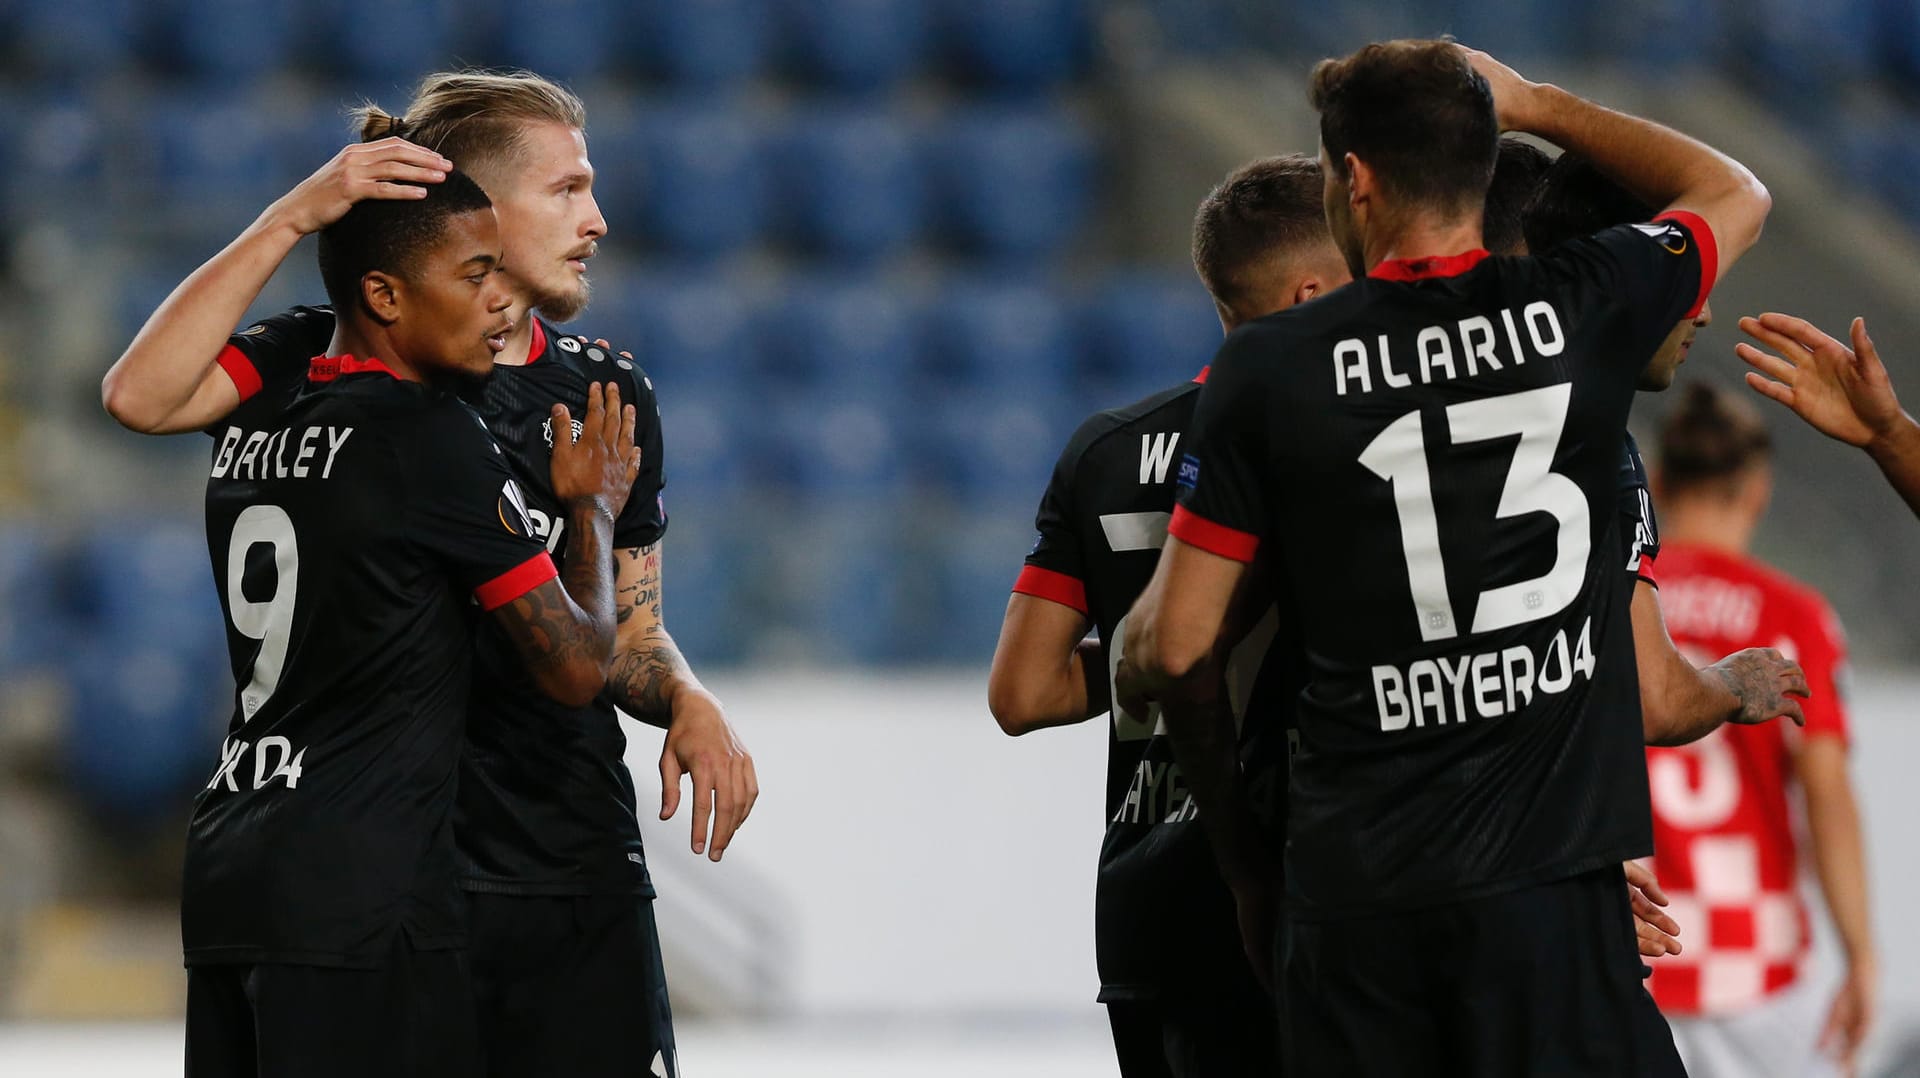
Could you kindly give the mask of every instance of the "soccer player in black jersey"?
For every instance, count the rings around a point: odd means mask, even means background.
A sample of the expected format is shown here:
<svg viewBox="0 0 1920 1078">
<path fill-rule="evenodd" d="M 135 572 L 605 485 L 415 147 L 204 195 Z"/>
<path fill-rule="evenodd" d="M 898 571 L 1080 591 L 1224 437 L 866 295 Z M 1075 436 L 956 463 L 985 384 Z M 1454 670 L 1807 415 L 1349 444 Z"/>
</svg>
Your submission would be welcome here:
<svg viewBox="0 0 1920 1078">
<path fill-rule="evenodd" d="M 605 694 L 584 708 L 555 710 L 507 663 L 497 634 L 483 633 L 461 785 L 457 831 L 471 911 L 471 949 L 490 1070 L 494 1075 L 627 1074 L 638 1064 L 665 1078 L 676 1073 L 671 1018 L 625 746 L 613 707 L 667 730 L 661 761 L 663 820 L 678 810 L 683 774 L 692 776 L 693 849 L 717 860 L 758 797 L 753 764 L 714 698 L 695 678 L 665 629 L 661 607 L 664 513 L 661 439 L 652 383 L 628 355 L 579 337 L 562 335 L 540 317 L 569 318 L 587 302 L 586 266 L 607 226 L 593 198 L 582 105 L 569 91 L 539 76 L 455 72 L 428 76 L 402 118 L 366 109 L 361 144 L 348 147 L 187 280 L 149 322 L 102 387 L 110 412 L 132 428 L 153 432 L 202 428 L 256 395 L 274 396 L 332 329 L 330 310 L 301 307 L 228 337 L 293 243 L 361 199 L 413 198 L 452 164 L 471 172 L 495 198 L 517 321 L 477 405 L 521 485 L 531 532 L 558 551 L 566 525 L 544 477 L 554 401 L 577 405 L 592 380 L 616 382 L 639 409 L 643 471 L 615 531 L 618 625 L 615 657 Z"/>
<path fill-rule="evenodd" d="M 550 474 L 571 525 L 565 580 L 525 522 L 525 501 L 494 440 L 458 392 L 487 375 L 511 328 L 511 293 L 497 276 L 501 242 L 488 197 L 465 175 L 451 171 L 419 201 L 363 201 L 320 232 L 319 263 L 340 319 L 301 383 L 276 397 L 257 395 L 208 430 L 215 439 L 206 503 L 209 548 L 227 622 L 237 704 L 217 769 L 196 802 L 188 837 L 182 901 L 183 940 L 190 973 L 186 1063 L 189 1076 L 478 1075 L 478 1046 L 464 954 L 452 815 L 479 605 L 539 691 L 576 708 L 600 692 L 613 654 L 614 620 L 610 541 L 639 466 L 632 408 L 621 410 L 617 387 L 593 387 L 579 438 L 555 447 Z M 571 427 L 568 409 L 556 405 L 553 418 Z"/>
<path fill-rule="evenodd" d="M 1670 1039 L 1636 1024 L 1639 970 L 1619 863 L 1651 845 L 1629 625 L 1614 565 L 1618 451 L 1636 381 L 1656 346 L 1756 239 L 1770 200 L 1741 165 L 1676 132 L 1595 106 L 1447 42 L 1392 42 L 1316 68 L 1311 99 L 1320 112 L 1328 221 L 1358 280 L 1324 300 L 1242 326 L 1223 345 L 1195 412 L 1167 548 L 1131 619 L 1117 692 L 1160 699 L 1191 790 L 1238 899 L 1259 902 L 1243 882 L 1269 859 L 1233 757 L 1234 733 L 1213 672 L 1230 606 L 1263 547 L 1308 651 L 1308 686 L 1299 701 L 1285 863 L 1292 936 L 1285 989 L 1297 1062 L 1311 1074 L 1637 1074 L 1677 1065 Z M 1668 212 L 1652 225 L 1614 229 L 1532 258 L 1489 258 L 1480 220 L 1500 127 L 1531 132 L 1582 154 Z"/>
<path fill-rule="evenodd" d="M 1108 1007 L 1121 1073 L 1126 1076 L 1273 1076 L 1281 1067 L 1274 1006 L 1259 980 L 1273 960 L 1269 950 L 1250 969 L 1236 923 L 1233 899 L 1216 868 L 1155 708 L 1137 714 L 1115 706 L 1109 732 L 1106 832 L 1100 855 L 1095 928 L 1102 1001 Z M 1014 587 L 988 683 L 990 708 L 1009 734 L 1084 721 L 1110 710 L 1110 673 L 1126 634 L 1125 614 L 1152 574 L 1174 502 L 1175 462 L 1206 372 L 1125 407 L 1097 413 L 1082 424 L 1059 459 L 1038 514 L 1039 539 Z M 1200 205 L 1194 225 L 1193 264 L 1212 295 L 1224 330 L 1326 293 L 1351 279 L 1320 211 L 1320 168 L 1312 158 L 1296 155 L 1254 161 L 1230 174 Z M 1235 695 L 1235 718 L 1285 709 L 1299 689 L 1297 645 L 1268 628 L 1242 642 L 1224 673 Z M 1281 828 L 1285 785 L 1285 730 L 1248 726 L 1238 756 L 1260 790 L 1265 825 Z M 1082 640 L 1095 627 L 1099 641 Z"/>
</svg>

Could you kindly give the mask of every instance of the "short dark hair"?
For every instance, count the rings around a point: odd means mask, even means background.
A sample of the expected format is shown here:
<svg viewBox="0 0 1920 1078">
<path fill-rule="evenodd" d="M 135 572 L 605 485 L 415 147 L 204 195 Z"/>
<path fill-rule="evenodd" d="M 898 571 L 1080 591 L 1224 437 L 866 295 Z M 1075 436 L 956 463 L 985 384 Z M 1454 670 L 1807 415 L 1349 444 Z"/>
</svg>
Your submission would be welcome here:
<svg viewBox="0 0 1920 1078">
<path fill-rule="evenodd" d="M 1399 198 L 1454 212 L 1480 206 L 1492 176 L 1499 134 L 1491 91 L 1486 79 L 1473 70 L 1464 50 L 1448 39 L 1402 40 L 1371 44 L 1344 59 L 1321 61 L 1312 72 L 1309 100 L 1320 116 L 1321 141 L 1329 159 L 1344 178 L 1344 157 L 1349 151 L 1368 164 L 1385 188 Z"/>
<path fill-rule="evenodd" d="M 1531 252 L 1543 253 L 1566 242 L 1616 226 L 1647 221 L 1655 214 L 1654 208 L 1639 200 L 1580 156 L 1564 152 L 1547 171 L 1534 196 L 1522 214 L 1522 227 Z"/>
<path fill-rule="evenodd" d="M 1259 159 L 1236 168 L 1201 201 L 1193 223 L 1192 261 L 1204 285 L 1222 307 L 1244 315 L 1243 304 L 1254 297 L 1259 285 L 1249 275 L 1267 260 L 1292 254 L 1311 242 L 1332 245 L 1322 203 L 1323 173 L 1317 160 L 1299 153 Z"/>
<path fill-rule="evenodd" d="M 479 185 L 464 173 L 453 169 L 441 182 L 423 184 L 427 196 L 417 199 L 365 199 L 353 205 L 346 214 L 320 232 L 318 247 L 319 266 L 325 290 L 336 311 L 356 310 L 360 301 L 360 282 L 368 272 L 383 271 L 405 276 L 416 269 L 422 256 L 440 242 L 452 217 L 492 207 L 491 201 Z"/>
<path fill-rule="evenodd" d="M 1552 159 L 1538 147 L 1515 136 L 1500 139 L 1495 167 L 1486 195 L 1482 229 L 1484 247 L 1496 255 L 1519 254 L 1525 242 L 1522 226 L 1523 210 L 1534 196 L 1545 174 L 1552 164 Z"/>
<path fill-rule="evenodd" d="M 1731 479 L 1770 456 L 1771 436 L 1759 412 L 1743 398 L 1704 382 L 1687 384 L 1676 406 L 1667 415 L 1661 429 L 1659 463 L 1664 484 L 1671 489 L 1682 490 Z"/>
</svg>

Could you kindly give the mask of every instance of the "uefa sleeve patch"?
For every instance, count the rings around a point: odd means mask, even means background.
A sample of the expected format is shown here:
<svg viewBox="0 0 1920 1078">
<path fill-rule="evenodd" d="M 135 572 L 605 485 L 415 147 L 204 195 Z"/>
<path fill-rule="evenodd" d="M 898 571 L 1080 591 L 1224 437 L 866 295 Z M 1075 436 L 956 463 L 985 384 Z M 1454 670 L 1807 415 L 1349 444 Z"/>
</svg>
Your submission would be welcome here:
<svg viewBox="0 0 1920 1078">
<path fill-rule="evenodd" d="M 1685 231 L 1677 225 L 1664 221 L 1656 221 L 1651 223 L 1633 224 L 1633 228 L 1653 240 L 1669 253 L 1678 256 L 1686 253 L 1688 246 L 1688 237 Z"/>
</svg>

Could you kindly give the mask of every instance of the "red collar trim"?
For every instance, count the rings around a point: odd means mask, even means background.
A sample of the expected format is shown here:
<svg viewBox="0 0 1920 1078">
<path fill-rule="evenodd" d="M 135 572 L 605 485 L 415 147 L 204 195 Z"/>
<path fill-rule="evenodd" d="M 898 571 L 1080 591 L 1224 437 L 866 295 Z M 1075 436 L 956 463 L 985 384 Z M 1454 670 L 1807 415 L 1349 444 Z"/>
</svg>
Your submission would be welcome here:
<svg viewBox="0 0 1920 1078">
<path fill-rule="evenodd" d="M 1192 379 L 1193 384 L 1205 385 L 1210 371 L 1210 365 L 1202 368 L 1200 372 Z"/>
<path fill-rule="evenodd" d="M 531 319 L 532 329 L 526 364 L 531 365 L 542 357 L 547 349 L 548 341 L 544 328 L 540 320 L 529 312 L 527 316 Z"/>
<path fill-rule="evenodd" d="M 351 355 L 335 356 L 316 356 L 311 359 L 307 376 L 309 382 L 322 383 L 329 382 L 346 375 L 370 372 L 383 373 L 398 380 L 406 380 L 377 357 L 363 360 Z"/>
<path fill-rule="evenodd" d="M 1474 249 L 1458 255 L 1429 257 L 1409 260 L 1383 260 L 1367 273 L 1369 277 L 1404 282 L 1433 278 L 1458 276 L 1468 271 L 1491 255 L 1486 249 Z"/>
</svg>

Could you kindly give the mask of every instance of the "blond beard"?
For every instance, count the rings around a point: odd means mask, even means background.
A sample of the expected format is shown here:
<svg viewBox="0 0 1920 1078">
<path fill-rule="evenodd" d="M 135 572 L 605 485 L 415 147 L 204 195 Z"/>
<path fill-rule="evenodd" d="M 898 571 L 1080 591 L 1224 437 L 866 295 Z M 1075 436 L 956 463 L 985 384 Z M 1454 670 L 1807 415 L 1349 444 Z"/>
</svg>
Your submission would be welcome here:
<svg viewBox="0 0 1920 1078">
<path fill-rule="evenodd" d="M 546 295 L 535 297 L 530 305 L 549 321 L 557 323 L 565 323 L 578 316 L 590 303 L 591 281 L 583 277 L 578 288 L 570 293 Z"/>
</svg>

